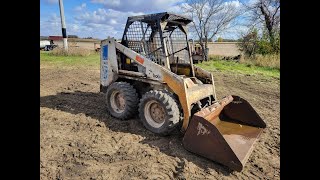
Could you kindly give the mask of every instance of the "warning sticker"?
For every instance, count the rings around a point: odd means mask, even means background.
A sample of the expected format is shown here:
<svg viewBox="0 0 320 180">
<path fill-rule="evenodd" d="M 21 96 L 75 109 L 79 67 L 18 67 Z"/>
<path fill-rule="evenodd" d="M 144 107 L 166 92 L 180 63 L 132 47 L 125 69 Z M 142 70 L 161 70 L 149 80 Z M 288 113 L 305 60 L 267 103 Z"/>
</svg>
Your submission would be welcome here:
<svg viewBox="0 0 320 180">
<path fill-rule="evenodd" d="M 143 64 L 144 63 L 144 59 L 141 57 L 137 55 L 136 54 L 136 58 L 135 58 L 139 63 Z"/>
</svg>

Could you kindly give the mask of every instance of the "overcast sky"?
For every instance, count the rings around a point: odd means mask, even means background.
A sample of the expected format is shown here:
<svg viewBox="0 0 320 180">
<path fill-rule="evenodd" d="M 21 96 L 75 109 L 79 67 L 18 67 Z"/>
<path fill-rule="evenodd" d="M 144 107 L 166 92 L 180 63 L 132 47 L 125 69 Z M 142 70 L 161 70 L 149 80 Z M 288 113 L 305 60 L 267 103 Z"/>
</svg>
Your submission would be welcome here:
<svg viewBox="0 0 320 180">
<path fill-rule="evenodd" d="M 128 16 L 140 15 L 145 14 L 163 12 L 171 12 L 179 14 L 183 14 L 179 6 L 185 0 L 63 0 L 64 5 L 66 22 L 67 32 L 68 35 L 77 35 L 80 37 L 90 37 L 104 39 L 108 36 L 114 37 L 118 39 L 122 37 L 124 27 Z M 58 0 L 40 0 L 40 36 L 58 35 L 61 36 L 61 24 Z M 239 27 L 220 35 L 224 38 L 237 38 L 239 34 L 238 32 Z M 233 1 L 233 3 L 239 3 L 238 0 L 226 0 L 229 1 Z M 239 28 L 243 30 L 243 26 Z"/>
</svg>

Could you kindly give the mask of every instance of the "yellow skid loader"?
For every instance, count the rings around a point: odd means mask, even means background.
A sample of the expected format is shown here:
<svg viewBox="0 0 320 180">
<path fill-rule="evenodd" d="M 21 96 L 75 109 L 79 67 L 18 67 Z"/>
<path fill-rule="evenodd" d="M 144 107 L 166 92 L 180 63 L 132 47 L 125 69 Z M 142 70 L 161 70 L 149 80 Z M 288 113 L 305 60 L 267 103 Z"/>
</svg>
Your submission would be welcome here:
<svg viewBox="0 0 320 180">
<path fill-rule="evenodd" d="M 213 74 L 194 65 L 188 42 L 186 25 L 193 21 L 183 16 L 164 12 L 153 14 L 128 17 L 121 43 L 109 37 L 101 42 L 101 64 L 100 91 L 105 93 L 107 109 L 110 115 L 123 120 L 131 118 L 138 114 L 142 123 L 148 130 L 160 135 L 167 135 L 179 126 L 184 134 L 183 145 L 187 150 L 200 155 L 227 166 L 232 170 L 241 171 L 251 152 L 255 142 L 266 125 L 249 103 L 241 97 L 230 95 L 218 100 L 216 96 Z"/>
</svg>

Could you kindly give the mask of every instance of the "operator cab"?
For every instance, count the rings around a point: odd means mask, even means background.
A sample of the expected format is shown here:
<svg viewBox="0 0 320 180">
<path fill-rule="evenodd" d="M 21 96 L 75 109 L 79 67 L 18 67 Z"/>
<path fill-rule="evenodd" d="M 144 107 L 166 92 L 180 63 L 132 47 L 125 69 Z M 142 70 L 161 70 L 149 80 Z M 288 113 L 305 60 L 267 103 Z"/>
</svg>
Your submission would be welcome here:
<svg viewBox="0 0 320 180">
<path fill-rule="evenodd" d="M 192 20 L 183 16 L 164 12 L 153 14 L 145 15 L 128 17 L 121 43 L 125 46 L 150 59 L 154 62 L 169 69 L 173 72 L 179 75 L 184 75 L 188 77 L 193 77 L 194 75 L 189 45 L 187 35 L 187 30 L 186 25 L 193 21 Z M 143 72 L 144 68 L 131 60 L 122 54 L 119 54 L 119 68 L 132 71 Z"/>
</svg>

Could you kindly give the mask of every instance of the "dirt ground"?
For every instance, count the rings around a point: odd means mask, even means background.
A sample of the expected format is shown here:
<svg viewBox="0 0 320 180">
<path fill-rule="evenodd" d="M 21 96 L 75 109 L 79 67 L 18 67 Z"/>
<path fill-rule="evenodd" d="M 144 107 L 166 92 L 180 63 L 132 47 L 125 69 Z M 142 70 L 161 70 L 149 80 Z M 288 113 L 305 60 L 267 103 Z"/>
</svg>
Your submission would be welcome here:
<svg viewBox="0 0 320 180">
<path fill-rule="evenodd" d="M 146 130 L 140 122 L 136 119 L 121 121 L 107 115 L 103 94 L 99 93 L 99 70 L 80 68 L 66 68 L 60 69 L 48 66 L 41 65 L 40 97 L 40 173 L 41 179 L 280 179 L 280 79 L 270 79 L 257 76 L 250 76 L 231 73 L 214 72 L 218 97 L 231 94 L 240 96 L 248 100 L 266 122 L 267 128 L 261 136 L 242 172 L 231 172 L 228 168 L 186 151 L 182 145 L 182 136 L 178 130 L 168 137 L 160 137 Z"/>
</svg>

